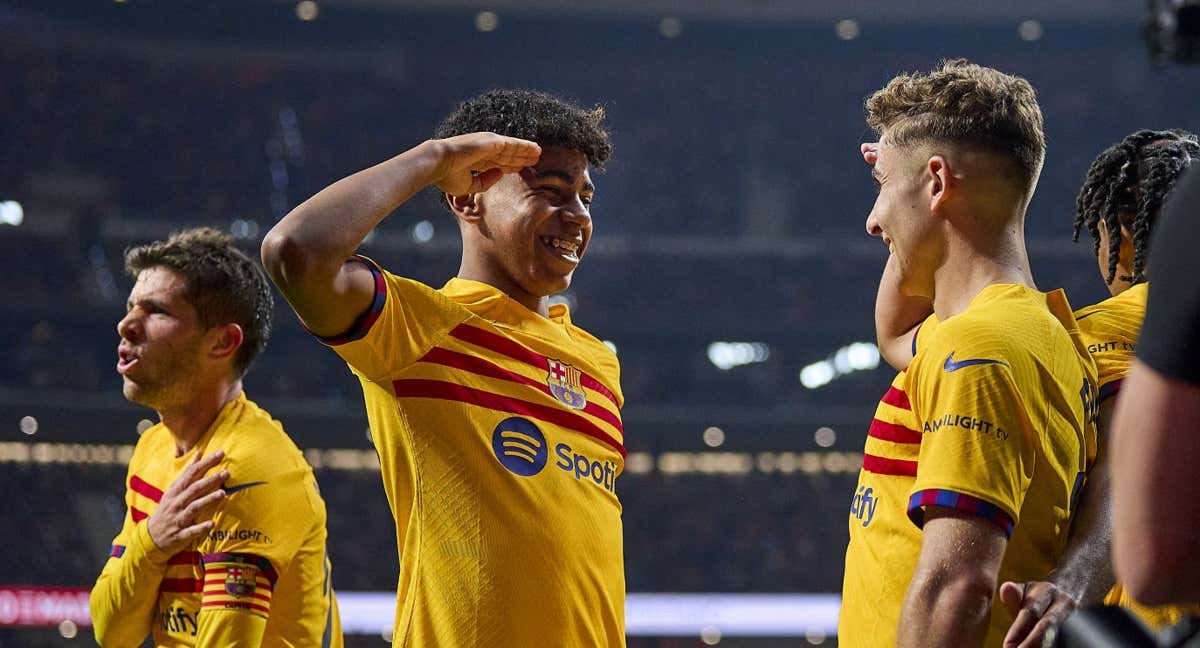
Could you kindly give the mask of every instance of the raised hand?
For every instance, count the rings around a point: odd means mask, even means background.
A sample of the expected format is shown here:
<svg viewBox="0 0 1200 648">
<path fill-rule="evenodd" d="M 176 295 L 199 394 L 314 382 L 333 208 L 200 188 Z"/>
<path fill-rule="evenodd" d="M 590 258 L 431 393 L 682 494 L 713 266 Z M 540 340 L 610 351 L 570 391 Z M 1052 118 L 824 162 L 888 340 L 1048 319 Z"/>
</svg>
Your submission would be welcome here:
<svg viewBox="0 0 1200 648">
<path fill-rule="evenodd" d="M 487 132 L 476 132 L 438 140 L 440 159 L 433 184 L 449 195 L 462 195 L 485 191 L 502 178 L 504 174 L 517 172 L 526 167 L 536 164 L 541 152 L 540 146 L 534 142 Z"/>
<path fill-rule="evenodd" d="M 196 523 L 197 518 L 210 516 L 213 508 L 226 496 L 221 486 L 229 476 L 228 470 L 221 470 L 211 475 L 203 476 L 224 458 L 224 451 L 218 451 L 206 456 L 197 453 L 196 458 L 165 491 L 154 513 L 147 521 L 147 529 L 152 540 L 159 549 L 169 554 L 174 554 L 190 547 L 212 529 L 214 522 L 209 518 Z"/>
</svg>

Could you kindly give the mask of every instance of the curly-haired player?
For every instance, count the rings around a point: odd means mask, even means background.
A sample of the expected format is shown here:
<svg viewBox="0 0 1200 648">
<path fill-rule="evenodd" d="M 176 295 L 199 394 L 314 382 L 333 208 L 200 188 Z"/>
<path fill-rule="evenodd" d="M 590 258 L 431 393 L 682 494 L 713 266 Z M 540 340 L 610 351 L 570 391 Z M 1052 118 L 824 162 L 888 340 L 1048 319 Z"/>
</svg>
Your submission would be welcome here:
<svg viewBox="0 0 1200 648">
<path fill-rule="evenodd" d="M 437 128 L 436 138 L 329 186 L 288 214 L 264 239 L 262 255 L 270 274 L 307 327 L 347 362 L 361 382 L 386 492 L 394 513 L 401 564 L 393 644 L 408 646 L 619 646 L 625 643 L 621 508 L 613 487 L 624 458 L 617 357 L 597 339 L 573 325 L 564 305 L 551 305 L 548 297 L 567 288 L 592 238 L 591 204 L 596 191 L 589 172 L 603 164 L 612 150 L 600 108 L 584 109 L 543 92 L 498 89 L 465 102 Z M 439 289 L 392 274 L 354 251 L 368 234 L 411 195 L 435 185 L 458 222 L 464 245 L 459 273 Z"/>
</svg>

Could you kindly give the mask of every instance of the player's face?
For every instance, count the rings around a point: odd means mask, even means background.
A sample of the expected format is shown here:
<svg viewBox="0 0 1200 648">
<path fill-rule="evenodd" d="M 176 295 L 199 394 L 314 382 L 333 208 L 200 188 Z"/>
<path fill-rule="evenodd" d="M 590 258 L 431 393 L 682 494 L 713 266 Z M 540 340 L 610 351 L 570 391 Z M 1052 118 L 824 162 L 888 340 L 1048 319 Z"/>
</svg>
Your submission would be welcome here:
<svg viewBox="0 0 1200 648">
<path fill-rule="evenodd" d="M 590 207 L 595 189 L 591 181 L 586 157 L 577 151 L 548 146 L 543 151 L 537 164 L 518 173 L 506 175 L 484 195 L 485 208 L 479 228 L 484 238 L 479 252 L 489 257 L 486 265 L 505 276 L 497 277 L 500 285 L 511 285 L 529 295 L 538 298 L 561 292 L 568 287 L 593 233 Z"/>
<path fill-rule="evenodd" d="M 131 401 L 162 411 L 186 402 L 191 396 L 194 381 L 199 373 L 204 354 L 205 333 L 195 308 L 184 298 L 186 283 L 182 276 L 167 268 L 153 267 L 140 272 L 127 302 L 127 314 L 116 326 L 120 337 L 117 370 L 123 379 L 124 396 Z"/>
<path fill-rule="evenodd" d="M 932 220 L 921 174 L 922 166 L 902 149 L 898 149 L 883 142 L 863 143 L 860 149 L 864 159 L 871 168 L 871 176 L 878 189 L 876 200 L 866 222 L 866 229 L 869 234 L 881 238 L 896 261 L 899 274 L 899 288 L 903 294 L 931 296 L 932 274 L 930 237 Z"/>
</svg>

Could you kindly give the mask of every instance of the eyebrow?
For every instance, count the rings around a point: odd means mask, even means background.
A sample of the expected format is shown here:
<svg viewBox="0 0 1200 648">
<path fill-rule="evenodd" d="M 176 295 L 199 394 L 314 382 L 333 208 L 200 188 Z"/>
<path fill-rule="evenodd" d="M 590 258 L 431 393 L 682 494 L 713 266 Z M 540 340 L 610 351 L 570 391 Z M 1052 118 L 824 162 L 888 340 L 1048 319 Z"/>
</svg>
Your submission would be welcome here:
<svg viewBox="0 0 1200 648">
<path fill-rule="evenodd" d="M 127 311 L 132 309 L 135 305 L 146 305 L 161 311 L 167 311 L 166 305 L 159 300 L 152 298 L 141 298 L 137 300 L 127 300 Z"/>
<path fill-rule="evenodd" d="M 558 179 L 568 184 L 574 184 L 575 178 L 567 172 L 556 169 L 547 169 L 536 173 L 534 178 L 538 179 L 553 178 Z M 596 187 L 589 181 L 586 180 L 582 190 L 586 192 L 594 192 Z"/>
</svg>

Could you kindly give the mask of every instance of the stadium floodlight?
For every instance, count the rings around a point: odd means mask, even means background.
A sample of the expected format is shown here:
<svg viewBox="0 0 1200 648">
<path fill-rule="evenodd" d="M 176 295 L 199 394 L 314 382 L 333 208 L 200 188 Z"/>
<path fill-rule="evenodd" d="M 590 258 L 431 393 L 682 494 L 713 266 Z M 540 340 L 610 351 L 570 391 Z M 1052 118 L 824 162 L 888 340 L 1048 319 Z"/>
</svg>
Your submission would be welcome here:
<svg viewBox="0 0 1200 648">
<path fill-rule="evenodd" d="M 1143 34 L 1152 62 L 1161 63 L 1171 61 L 1188 64 L 1200 63 L 1200 0 L 1149 0 L 1149 15 L 1143 25 Z"/>
<path fill-rule="evenodd" d="M 881 361 L 878 347 L 872 342 L 855 342 L 837 350 L 826 359 L 808 365 L 801 369 L 799 376 L 801 384 L 808 389 L 815 389 L 825 386 L 837 378 L 854 372 L 876 369 Z"/>
<path fill-rule="evenodd" d="M 24 215 L 24 211 L 22 205 L 18 202 L 14 200 L 0 202 L 0 224 L 15 226 L 19 226 L 23 223 Z"/>
<path fill-rule="evenodd" d="M 770 356 L 770 349 L 767 344 L 759 342 L 735 342 L 718 341 L 708 344 L 707 355 L 712 364 L 723 371 L 745 365 L 766 362 Z"/>
</svg>

